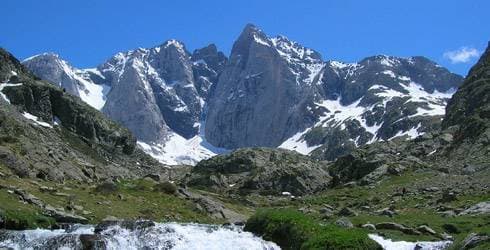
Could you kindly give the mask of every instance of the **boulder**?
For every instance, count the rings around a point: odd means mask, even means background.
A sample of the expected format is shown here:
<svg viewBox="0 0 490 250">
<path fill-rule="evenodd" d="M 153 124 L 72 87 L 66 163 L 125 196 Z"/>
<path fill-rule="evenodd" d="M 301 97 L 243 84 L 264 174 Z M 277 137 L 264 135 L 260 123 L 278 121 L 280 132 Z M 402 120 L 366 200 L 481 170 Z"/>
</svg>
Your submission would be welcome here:
<svg viewBox="0 0 490 250">
<path fill-rule="evenodd" d="M 339 218 L 339 219 L 335 221 L 335 224 L 341 227 L 348 228 L 352 228 L 354 227 L 352 223 L 349 219 L 345 217 L 343 217 Z"/>
<path fill-rule="evenodd" d="M 52 217 L 58 222 L 65 223 L 79 223 L 84 224 L 88 223 L 88 219 L 82 216 L 77 215 L 72 213 L 68 213 L 63 211 L 59 209 L 54 208 L 49 205 L 48 205 L 46 206 L 45 206 L 43 214 L 47 216 Z"/>
<path fill-rule="evenodd" d="M 490 214 L 490 201 L 484 201 L 472 206 L 469 208 L 461 212 L 460 215 L 473 215 Z"/>
<path fill-rule="evenodd" d="M 118 186 L 115 183 L 111 182 L 104 182 L 99 184 L 98 184 L 95 189 L 95 192 L 105 194 L 113 193 L 119 190 Z"/>
<path fill-rule="evenodd" d="M 392 217 L 397 214 L 397 213 L 389 208 L 383 208 L 385 209 L 378 210 L 377 213 L 381 215 L 386 216 Z"/>
<path fill-rule="evenodd" d="M 372 224 L 368 224 L 370 223 L 366 224 L 365 224 L 361 226 L 363 228 L 374 231 L 376 230 L 376 226 Z"/>
<path fill-rule="evenodd" d="M 107 244 L 102 235 L 98 234 L 81 234 L 79 237 L 80 242 L 82 246 L 82 249 L 105 249 L 107 248 Z"/>
<path fill-rule="evenodd" d="M 490 240 L 490 236 L 486 235 L 481 235 L 474 233 L 470 233 L 463 241 L 462 245 L 463 245 L 461 249 L 471 249 L 476 247 L 480 244 L 485 242 L 489 242 Z"/>
<path fill-rule="evenodd" d="M 400 224 L 395 223 L 391 222 L 382 222 L 384 223 L 379 223 L 374 226 L 378 229 L 396 230 L 402 232 L 406 234 L 413 235 L 419 235 L 422 233 L 412 228 L 406 227 Z"/>
<path fill-rule="evenodd" d="M 343 216 L 356 216 L 359 214 L 352 209 L 347 207 L 345 207 L 341 209 L 338 213 L 338 215 Z"/>
<path fill-rule="evenodd" d="M 418 226 L 416 230 L 424 234 L 435 235 L 436 235 L 436 232 L 432 229 L 429 227 L 425 225 Z"/>
</svg>

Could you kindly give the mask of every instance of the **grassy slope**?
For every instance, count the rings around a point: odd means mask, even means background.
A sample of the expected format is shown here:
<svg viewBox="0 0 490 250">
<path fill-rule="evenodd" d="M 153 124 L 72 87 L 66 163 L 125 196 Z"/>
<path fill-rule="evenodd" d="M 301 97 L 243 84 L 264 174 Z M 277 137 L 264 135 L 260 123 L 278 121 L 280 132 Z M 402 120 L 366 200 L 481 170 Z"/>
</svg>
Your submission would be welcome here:
<svg viewBox="0 0 490 250">
<path fill-rule="evenodd" d="M 189 201 L 173 195 L 152 190 L 156 183 L 152 181 L 143 179 L 123 181 L 117 184 L 119 189 L 114 192 L 105 194 L 95 191 L 95 186 L 73 182 L 67 182 L 63 184 L 57 184 L 40 180 L 21 179 L 14 177 L 7 178 L 0 178 L 0 184 L 6 186 L 14 186 L 23 189 L 44 201 L 54 207 L 66 209 L 68 205 L 77 206 L 82 206 L 83 210 L 91 212 L 87 215 L 83 215 L 82 210 L 74 212 L 89 219 L 89 223 L 96 223 L 109 216 L 113 216 L 117 218 L 132 219 L 149 219 L 157 221 L 173 221 L 188 222 L 211 223 L 223 223 L 224 221 L 210 218 L 205 214 L 197 210 L 194 204 Z M 17 214 L 23 218 L 27 214 L 32 215 L 41 214 L 40 209 L 31 205 L 19 201 L 18 196 L 14 194 L 9 193 L 7 189 L 0 189 L 0 209 L 13 215 Z M 32 217 L 26 225 L 29 228 L 41 226 L 49 226 L 49 224 L 43 224 L 35 223 L 36 218 Z M 41 186 L 55 188 L 59 194 L 39 191 Z M 0 172 L 4 173 L 8 173 L 8 169 L 0 165 Z"/>
</svg>

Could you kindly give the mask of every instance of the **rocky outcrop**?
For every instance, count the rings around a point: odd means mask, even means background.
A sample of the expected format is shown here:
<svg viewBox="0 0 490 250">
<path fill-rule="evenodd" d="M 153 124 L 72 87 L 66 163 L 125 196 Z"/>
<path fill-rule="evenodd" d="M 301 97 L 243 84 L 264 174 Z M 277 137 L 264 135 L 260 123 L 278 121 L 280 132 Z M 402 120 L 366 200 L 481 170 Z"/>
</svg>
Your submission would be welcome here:
<svg viewBox="0 0 490 250">
<path fill-rule="evenodd" d="M 210 189 L 219 192 L 238 192 L 242 193 L 255 192 L 266 194 L 280 195 L 283 191 L 295 195 L 301 195 L 311 193 L 322 190 L 328 187 L 331 179 L 323 163 L 314 161 L 305 156 L 287 150 L 259 148 L 253 148 L 251 149 L 241 149 L 225 155 L 216 156 L 210 159 L 202 161 L 194 167 L 188 180 L 188 185 Z"/>
<path fill-rule="evenodd" d="M 490 214 L 490 201 L 484 201 L 486 202 L 481 202 L 472 206 L 469 208 L 461 212 L 460 215 L 473 215 Z"/>
<path fill-rule="evenodd" d="M 245 216 L 227 208 L 218 200 L 199 194 L 195 193 L 183 188 L 179 188 L 178 195 L 184 198 L 189 200 L 195 204 L 197 210 L 201 212 L 206 214 L 212 218 L 217 219 L 223 219 L 227 221 L 232 224 L 241 223 L 245 220 Z"/>
</svg>

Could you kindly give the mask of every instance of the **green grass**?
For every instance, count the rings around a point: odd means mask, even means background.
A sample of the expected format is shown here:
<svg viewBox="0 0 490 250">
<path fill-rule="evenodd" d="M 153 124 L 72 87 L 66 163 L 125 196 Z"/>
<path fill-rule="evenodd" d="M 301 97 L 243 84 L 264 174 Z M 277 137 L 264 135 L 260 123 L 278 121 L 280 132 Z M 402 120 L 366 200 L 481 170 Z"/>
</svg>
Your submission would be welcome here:
<svg viewBox="0 0 490 250">
<path fill-rule="evenodd" d="M 148 219 L 160 222 L 168 221 L 187 222 L 210 223 L 223 223 L 223 220 L 213 219 L 196 209 L 195 204 L 173 194 L 168 194 L 154 190 L 156 183 L 148 180 L 128 180 L 120 182 L 116 191 L 109 193 L 99 193 L 95 191 L 96 186 L 81 183 L 71 182 L 60 184 L 38 180 L 34 181 L 25 179 L 10 178 L 6 179 L 0 179 L 0 184 L 7 185 L 12 185 L 23 189 L 44 201 L 46 203 L 58 208 L 67 208 L 68 205 L 82 206 L 83 210 L 91 212 L 89 215 L 82 214 L 82 211 L 75 211 L 76 214 L 83 216 L 89 219 L 89 223 L 97 223 L 109 216 L 113 216 L 122 219 Z M 0 189 L 0 210 L 16 212 L 23 216 L 26 214 L 40 214 L 41 211 L 37 208 L 30 205 L 21 203 L 18 199 L 17 195 L 7 193 L 6 189 Z M 44 186 L 56 188 L 57 192 L 63 193 L 67 196 L 61 196 L 46 192 L 41 192 L 39 186 Z"/>
<path fill-rule="evenodd" d="M 9 228 L 21 230 L 22 229 L 29 229 L 41 227 L 42 228 L 48 228 L 55 224 L 54 220 L 48 217 L 41 215 L 41 211 L 37 208 L 31 205 L 20 202 L 16 196 L 16 195 L 8 193 L 6 189 L 0 189 L 0 217 L 3 222 L 3 228 Z M 2 223 L 0 223 L 0 228 L 2 228 Z"/>
<path fill-rule="evenodd" d="M 56 224 L 55 220 L 49 217 L 44 216 L 36 212 L 30 212 L 23 210 L 8 210 L 4 211 L 0 211 L 0 216 L 3 221 L 3 227 L 5 228 L 19 230 L 39 228 L 49 228 Z"/>
<path fill-rule="evenodd" d="M 245 230 L 249 231 L 261 236 L 265 239 L 275 242 L 284 249 L 381 249 L 378 244 L 368 238 L 367 231 L 360 229 L 347 229 L 332 225 L 323 225 L 314 219 L 294 210 L 286 209 L 270 209 L 266 210 L 259 210 L 246 222 Z"/>
</svg>

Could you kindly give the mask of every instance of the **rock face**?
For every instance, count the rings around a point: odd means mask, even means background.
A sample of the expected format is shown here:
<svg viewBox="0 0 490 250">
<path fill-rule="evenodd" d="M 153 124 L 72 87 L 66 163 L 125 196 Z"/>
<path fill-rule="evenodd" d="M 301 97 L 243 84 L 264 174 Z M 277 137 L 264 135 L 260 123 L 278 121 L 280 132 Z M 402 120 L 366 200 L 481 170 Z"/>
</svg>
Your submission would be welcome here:
<svg viewBox="0 0 490 250">
<path fill-rule="evenodd" d="M 191 163 L 224 151 L 215 148 L 237 149 L 243 147 L 279 147 L 311 155 L 320 160 L 333 160 L 350 152 L 357 147 L 380 140 L 390 140 L 396 137 L 414 138 L 421 134 L 439 129 L 447 101 L 463 79 L 424 57 L 401 58 L 381 55 L 366 58 L 357 63 L 345 63 L 334 61 L 323 61 L 319 53 L 283 36 L 269 37 L 256 26 L 248 24 L 234 44 L 229 59 L 212 44 L 189 54 L 182 42 L 170 40 L 154 48 L 140 49 L 119 53 L 94 69 L 81 70 L 72 67 L 56 55 L 44 54 L 25 60 L 24 64 L 40 77 L 61 86 L 103 112 L 114 120 L 129 128 L 141 142 L 150 145 L 141 147 L 159 160 L 174 164 L 180 162 Z M 175 157 L 175 151 L 186 152 Z"/>
<path fill-rule="evenodd" d="M 188 185 L 208 188 L 218 192 L 230 191 L 233 192 L 237 191 L 242 193 L 257 192 L 264 194 L 272 194 L 279 195 L 283 192 L 287 192 L 294 195 L 300 195 L 308 193 L 312 193 L 327 188 L 331 179 L 324 165 L 320 162 L 313 161 L 307 157 L 292 151 L 278 149 L 256 148 L 250 149 L 241 149 L 228 154 L 218 156 L 202 161 L 194 167 L 188 180 Z"/>
<path fill-rule="evenodd" d="M 96 110 L 90 107 L 78 98 L 62 91 L 59 87 L 37 79 L 9 53 L 0 48 L 0 163 L 6 166 L 15 174 L 21 177 L 35 177 L 47 180 L 60 181 L 71 179 L 90 182 L 98 179 L 143 176 L 150 173 L 165 172 L 161 164 L 143 154 L 141 150 L 136 149 L 136 139 L 128 130 L 108 119 Z"/>
<path fill-rule="evenodd" d="M 462 161 L 467 160 L 464 169 L 464 173 L 473 173 L 489 167 L 488 162 L 490 155 L 490 43 L 489 46 L 479 60 L 476 65 L 472 67 L 464 83 L 448 104 L 447 109 L 447 114 L 443 122 L 443 129 L 454 131 L 454 140 L 446 155 L 453 161 Z"/>
<path fill-rule="evenodd" d="M 263 146 L 276 147 L 286 138 L 314 124 L 314 119 L 303 111 L 306 107 L 306 103 L 313 100 L 313 88 L 305 87 L 307 81 L 311 85 L 310 70 L 321 68 L 322 64 L 321 57 L 317 52 L 303 47 L 282 37 L 270 39 L 263 32 L 253 25 L 247 25 L 233 47 L 229 61 L 218 82 L 209 105 L 209 111 L 206 123 L 206 136 L 211 143 L 217 146 L 228 148 L 234 148 L 250 146 Z"/>
</svg>

